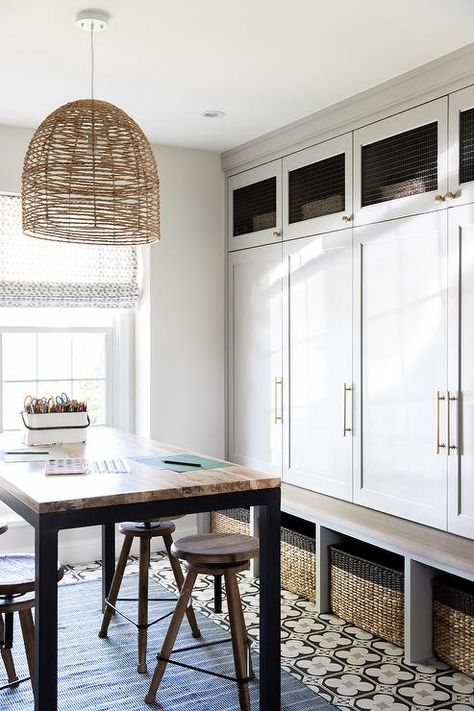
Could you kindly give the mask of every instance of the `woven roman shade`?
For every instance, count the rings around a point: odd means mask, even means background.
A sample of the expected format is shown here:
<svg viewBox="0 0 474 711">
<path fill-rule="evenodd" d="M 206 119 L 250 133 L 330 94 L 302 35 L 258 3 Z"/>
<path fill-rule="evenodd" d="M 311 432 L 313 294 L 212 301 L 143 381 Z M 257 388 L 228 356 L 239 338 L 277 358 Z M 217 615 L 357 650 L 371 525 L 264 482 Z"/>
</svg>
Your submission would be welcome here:
<svg viewBox="0 0 474 711">
<path fill-rule="evenodd" d="M 30 143 L 24 162 L 22 183 L 23 227 L 25 234 L 45 239 L 78 243 L 118 245 L 136 245 L 154 242 L 160 238 L 159 187 L 156 163 L 148 140 L 138 125 L 123 111 L 110 103 L 93 99 L 74 101 L 59 108 L 49 115 L 37 129 Z"/>
<path fill-rule="evenodd" d="M 93 245 L 71 244 L 37 240 L 24 235 L 21 228 L 21 203 L 19 195 L 0 194 L 0 307 L 82 307 L 131 308 L 137 303 L 139 296 L 136 248 L 131 246 L 107 247 Z"/>
</svg>

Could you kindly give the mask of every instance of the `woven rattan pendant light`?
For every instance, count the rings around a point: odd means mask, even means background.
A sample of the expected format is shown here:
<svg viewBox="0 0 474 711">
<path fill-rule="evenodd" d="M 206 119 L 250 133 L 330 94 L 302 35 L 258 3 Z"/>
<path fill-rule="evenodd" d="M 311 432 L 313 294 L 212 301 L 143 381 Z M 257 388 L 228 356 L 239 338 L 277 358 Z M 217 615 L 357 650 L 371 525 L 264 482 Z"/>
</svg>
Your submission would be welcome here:
<svg viewBox="0 0 474 711">
<path fill-rule="evenodd" d="M 24 234 L 50 240 L 107 245 L 136 245 L 154 242 L 160 238 L 159 185 L 156 163 L 149 142 L 137 123 L 119 108 L 107 102 L 92 98 L 74 101 L 58 108 L 41 123 L 30 142 L 24 162 L 22 180 L 22 217 Z M 88 12 L 78 16 L 78 26 L 91 32 L 92 80 L 91 94 L 93 98 L 93 33 L 106 28 L 107 22 L 103 14 Z"/>
</svg>

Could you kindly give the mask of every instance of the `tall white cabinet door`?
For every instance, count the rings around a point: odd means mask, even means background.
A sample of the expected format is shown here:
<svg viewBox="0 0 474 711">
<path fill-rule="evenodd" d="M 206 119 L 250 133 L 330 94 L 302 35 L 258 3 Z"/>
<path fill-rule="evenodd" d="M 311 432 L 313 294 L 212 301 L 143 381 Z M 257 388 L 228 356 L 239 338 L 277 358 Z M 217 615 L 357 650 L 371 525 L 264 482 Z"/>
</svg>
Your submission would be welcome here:
<svg viewBox="0 0 474 711">
<path fill-rule="evenodd" d="M 355 476 L 354 499 L 357 503 L 436 527 L 446 528 L 447 487 L 446 425 L 444 401 L 439 401 L 440 432 L 437 431 L 437 390 L 443 396 L 446 389 L 447 375 L 447 211 L 355 228 L 356 349 L 355 376 Z"/>
<path fill-rule="evenodd" d="M 275 243 L 282 240 L 281 221 L 281 160 L 276 160 L 231 177 L 227 181 L 228 246 L 229 251 Z"/>
<path fill-rule="evenodd" d="M 449 229 L 450 289 L 449 310 L 449 378 L 448 382 L 450 427 L 446 443 L 449 451 L 448 494 L 448 530 L 457 534 L 474 538 L 474 206 L 471 205 L 448 210 Z"/>
<path fill-rule="evenodd" d="M 450 206 L 474 202 L 474 86 L 449 94 L 449 192 L 447 196 Z"/>
<path fill-rule="evenodd" d="M 352 134 L 350 133 L 324 142 L 289 156 L 283 159 L 283 238 L 287 239 L 307 236 L 351 227 L 352 215 Z"/>
<path fill-rule="evenodd" d="M 277 244 L 229 254 L 228 280 L 229 290 L 229 460 L 266 472 L 281 474 L 282 460 L 282 259 L 281 244 Z"/>
<path fill-rule="evenodd" d="M 284 481 L 312 490 L 345 499 L 351 499 L 352 477 L 352 241 L 351 229 L 283 244 L 286 269 L 284 307 L 284 381 L 285 385 L 284 436 Z"/>
<path fill-rule="evenodd" d="M 445 194 L 447 190 L 447 98 L 445 97 L 369 125 L 354 132 L 354 224 L 359 225 L 446 208 Z"/>
</svg>

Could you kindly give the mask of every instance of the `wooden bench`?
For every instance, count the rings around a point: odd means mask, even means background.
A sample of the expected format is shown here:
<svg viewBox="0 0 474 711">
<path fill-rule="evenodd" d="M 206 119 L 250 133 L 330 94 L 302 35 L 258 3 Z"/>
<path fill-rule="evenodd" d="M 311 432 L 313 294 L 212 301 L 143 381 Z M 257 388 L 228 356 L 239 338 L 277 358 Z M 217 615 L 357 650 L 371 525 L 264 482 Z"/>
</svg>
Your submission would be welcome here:
<svg viewBox="0 0 474 711">
<path fill-rule="evenodd" d="M 292 485 L 282 484 L 282 510 L 297 517 L 313 522 L 316 526 L 316 604 L 318 612 L 330 612 L 330 579 L 329 546 L 342 540 L 347 536 L 396 553 L 404 557 L 405 563 L 405 657 L 409 663 L 421 662 L 434 656 L 432 645 L 432 578 L 444 571 L 474 581 L 474 541 L 347 502 L 319 494 Z"/>
</svg>

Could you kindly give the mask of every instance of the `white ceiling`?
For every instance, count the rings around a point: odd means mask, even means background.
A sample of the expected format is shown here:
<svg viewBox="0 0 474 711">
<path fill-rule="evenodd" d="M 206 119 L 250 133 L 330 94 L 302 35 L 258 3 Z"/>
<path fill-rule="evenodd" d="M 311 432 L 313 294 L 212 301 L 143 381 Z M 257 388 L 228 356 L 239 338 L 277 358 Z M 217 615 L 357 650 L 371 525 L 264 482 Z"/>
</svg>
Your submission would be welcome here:
<svg viewBox="0 0 474 711">
<path fill-rule="evenodd" d="M 138 121 L 153 142 L 215 150 L 225 150 L 313 112 L 473 41 L 474 0 L 211 0 L 96 0 L 96 6 L 111 13 L 110 30 L 96 36 L 96 96 L 117 104 Z M 89 95 L 89 37 L 75 28 L 74 15 L 94 2 L 75 0 L 2 0 L 0 4 L 0 124 L 34 127 L 58 105 Z M 211 120 L 200 117 L 206 108 L 226 111 L 226 118 Z"/>
</svg>

